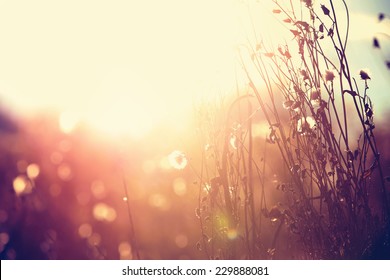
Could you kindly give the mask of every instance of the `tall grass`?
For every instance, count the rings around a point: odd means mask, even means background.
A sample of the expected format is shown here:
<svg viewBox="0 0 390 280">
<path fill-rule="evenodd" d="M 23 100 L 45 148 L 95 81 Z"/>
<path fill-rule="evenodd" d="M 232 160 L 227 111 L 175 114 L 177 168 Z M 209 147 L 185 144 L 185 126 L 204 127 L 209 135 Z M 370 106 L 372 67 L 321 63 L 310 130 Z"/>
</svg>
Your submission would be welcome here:
<svg viewBox="0 0 390 280">
<path fill-rule="evenodd" d="M 274 6 L 273 12 L 287 27 L 294 38 L 293 42 L 281 44 L 275 49 L 270 49 L 263 41 L 250 43 L 238 51 L 249 86 L 247 92 L 239 94 L 222 114 L 222 107 L 199 110 L 200 139 L 203 147 L 200 177 L 199 208 L 195 210 L 200 222 L 202 237 L 197 246 L 210 258 L 234 258 L 255 259 L 259 258 L 356 259 L 373 257 L 376 241 L 388 239 L 389 213 L 389 200 L 376 139 L 373 105 L 369 96 L 370 73 L 363 68 L 356 77 L 351 71 L 347 50 L 349 23 L 349 11 L 345 1 L 339 1 L 345 9 L 337 13 L 332 0 L 316 9 L 311 0 L 299 1 L 272 1 Z M 258 122 L 260 116 L 267 123 L 268 133 L 264 142 L 253 135 L 254 123 Z M 339 13 L 343 13 L 347 23 L 339 23 Z"/>
</svg>

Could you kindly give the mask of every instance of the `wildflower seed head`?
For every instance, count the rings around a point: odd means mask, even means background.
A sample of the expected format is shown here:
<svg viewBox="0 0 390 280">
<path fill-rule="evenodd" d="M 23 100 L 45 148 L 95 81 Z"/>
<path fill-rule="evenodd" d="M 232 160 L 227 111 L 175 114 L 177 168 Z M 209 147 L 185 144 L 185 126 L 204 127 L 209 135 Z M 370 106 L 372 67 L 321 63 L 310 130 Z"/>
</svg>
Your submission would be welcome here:
<svg viewBox="0 0 390 280">
<path fill-rule="evenodd" d="M 371 74 L 369 70 L 370 69 L 364 68 L 366 69 L 361 69 L 359 73 L 360 76 L 362 80 L 366 80 L 371 79 Z"/>
<path fill-rule="evenodd" d="M 173 168 L 181 170 L 185 168 L 187 165 L 188 161 L 184 153 L 180 151 L 176 150 L 177 151 L 173 151 L 168 157 L 168 160 L 170 164 Z"/>
<path fill-rule="evenodd" d="M 311 0 L 301 0 L 301 2 L 305 3 L 306 7 L 312 7 L 313 3 L 313 1 Z"/>
<path fill-rule="evenodd" d="M 314 118 L 310 116 L 306 117 L 302 117 L 302 118 L 298 120 L 297 127 L 297 131 L 302 134 L 304 134 L 307 132 L 314 130 L 316 126 L 316 122 Z"/>
<path fill-rule="evenodd" d="M 287 100 L 283 102 L 283 108 L 286 109 L 290 109 L 291 107 L 294 103 L 295 102 L 291 100 Z"/>
<path fill-rule="evenodd" d="M 291 109 L 297 112 L 301 111 L 300 110 L 301 103 L 300 101 L 296 101 L 292 104 Z"/>
<path fill-rule="evenodd" d="M 301 69 L 303 70 L 300 70 L 300 74 L 301 74 L 304 80 L 308 80 L 309 78 L 307 71 L 305 69 Z"/>
<path fill-rule="evenodd" d="M 310 100 L 318 100 L 320 97 L 321 96 L 320 91 L 319 89 L 314 89 L 316 90 L 312 90 L 310 93 Z"/>
<path fill-rule="evenodd" d="M 333 81 L 335 78 L 335 74 L 333 70 L 326 70 L 324 76 L 325 81 L 328 82 L 333 82 Z"/>
</svg>

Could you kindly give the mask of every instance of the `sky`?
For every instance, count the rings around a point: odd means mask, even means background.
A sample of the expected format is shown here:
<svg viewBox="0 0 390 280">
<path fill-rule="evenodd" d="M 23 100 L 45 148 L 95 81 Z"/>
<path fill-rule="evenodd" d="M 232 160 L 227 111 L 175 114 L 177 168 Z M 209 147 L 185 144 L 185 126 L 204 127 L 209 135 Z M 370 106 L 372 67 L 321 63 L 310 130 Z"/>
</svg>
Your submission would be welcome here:
<svg viewBox="0 0 390 280">
<path fill-rule="evenodd" d="M 193 112 L 194 103 L 216 94 L 230 92 L 234 89 L 237 70 L 237 61 L 235 55 L 235 46 L 245 41 L 242 32 L 245 9 L 239 0 L 200 0 L 196 1 L 176 0 L 151 0 L 139 1 L 117 0 L 71 0 L 63 1 L 41 0 L 0 0 L 0 105 L 9 107 L 18 114 L 26 115 L 53 110 L 60 112 L 65 123 L 81 119 L 100 130 L 112 133 L 128 133 L 134 136 L 140 136 L 159 124 L 166 122 L 174 126 L 186 125 L 185 121 Z M 390 23 L 378 24 L 376 16 L 381 11 L 390 12 L 389 1 L 357 1 L 347 1 L 353 16 L 350 46 L 351 58 L 365 65 L 353 65 L 356 71 L 362 66 L 370 68 L 379 81 L 373 88 L 381 92 L 379 99 L 385 98 L 388 76 L 381 62 L 382 57 L 371 48 L 372 33 L 389 30 Z M 274 32 L 264 22 L 260 32 Z"/>
</svg>

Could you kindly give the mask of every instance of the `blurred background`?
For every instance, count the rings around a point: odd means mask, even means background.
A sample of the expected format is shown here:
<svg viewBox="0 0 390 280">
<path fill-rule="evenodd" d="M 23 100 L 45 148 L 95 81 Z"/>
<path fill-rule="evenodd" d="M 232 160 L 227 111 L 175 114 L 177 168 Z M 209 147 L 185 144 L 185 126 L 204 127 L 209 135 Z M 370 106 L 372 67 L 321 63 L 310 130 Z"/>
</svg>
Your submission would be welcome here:
<svg viewBox="0 0 390 280">
<path fill-rule="evenodd" d="M 200 259 L 206 257 L 197 245 L 201 237 L 200 226 L 195 211 L 198 204 L 199 187 L 196 183 L 196 171 L 199 149 L 196 140 L 195 109 L 205 103 L 232 94 L 246 83 L 236 56 L 236 47 L 261 34 L 266 40 L 277 41 L 274 35 L 284 28 L 272 17 L 270 1 L 240 1 L 236 0 L 192 1 L 169 0 L 165 1 L 96 1 L 0 0 L 0 259 L 133 259 L 136 251 L 142 259 Z M 372 80 L 370 90 L 379 127 L 379 140 L 385 155 L 389 160 L 388 132 L 384 128 L 389 118 L 388 107 L 390 71 L 386 62 L 390 60 L 390 3 L 384 0 L 368 1 L 349 1 L 351 33 L 348 47 L 352 69 L 357 75 L 360 68 L 369 68 Z M 373 38 L 379 39 L 380 47 L 373 46 Z M 247 27 L 254 23 L 256 32 Z M 384 171 L 390 172 L 388 163 Z"/>
</svg>

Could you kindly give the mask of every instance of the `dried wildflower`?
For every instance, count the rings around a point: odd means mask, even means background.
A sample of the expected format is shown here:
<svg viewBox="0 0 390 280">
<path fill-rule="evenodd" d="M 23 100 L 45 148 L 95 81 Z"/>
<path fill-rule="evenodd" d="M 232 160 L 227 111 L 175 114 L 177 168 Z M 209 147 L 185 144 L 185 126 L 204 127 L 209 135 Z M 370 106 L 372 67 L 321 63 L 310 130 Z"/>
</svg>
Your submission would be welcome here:
<svg viewBox="0 0 390 280">
<path fill-rule="evenodd" d="M 321 8 L 324 14 L 325 15 L 329 16 L 330 15 L 330 11 L 329 10 L 325 5 L 321 5 Z"/>
<path fill-rule="evenodd" d="M 295 102 L 291 100 L 287 100 L 283 102 L 283 108 L 286 109 L 290 109 L 291 107 L 294 103 Z"/>
<path fill-rule="evenodd" d="M 319 32 L 323 33 L 324 31 L 324 25 L 322 22 L 319 27 Z"/>
<path fill-rule="evenodd" d="M 302 33 L 296 30 L 290 29 L 290 30 L 294 36 L 294 38 L 300 35 Z"/>
<path fill-rule="evenodd" d="M 305 3 L 306 7 L 311 7 L 313 5 L 313 1 L 311 0 L 301 0 L 301 2 Z"/>
<path fill-rule="evenodd" d="M 300 110 L 301 102 L 297 101 L 293 103 L 291 107 L 292 110 L 299 112 Z"/>
<path fill-rule="evenodd" d="M 314 89 L 316 90 L 312 90 L 310 93 L 310 100 L 318 100 L 320 97 L 321 96 L 320 91 L 319 89 Z"/>
<path fill-rule="evenodd" d="M 284 54 L 284 56 L 288 59 L 290 59 L 292 57 L 289 51 L 287 49 Z"/>
<path fill-rule="evenodd" d="M 307 22 L 303 21 L 296 21 L 294 25 L 296 25 L 307 31 L 309 31 L 310 27 L 310 26 Z"/>
<path fill-rule="evenodd" d="M 180 151 L 176 150 L 177 151 L 173 151 L 168 157 L 168 160 L 170 164 L 173 168 L 181 170 L 185 168 L 187 166 L 188 162 L 188 161 L 184 153 Z"/>
<path fill-rule="evenodd" d="M 281 10 L 279 9 L 274 9 L 272 12 L 276 14 L 280 14 L 281 12 Z"/>
<path fill-rule="evenodd" d="M 265 56 L 271 58 L 274 56 L 274 53 L 270 52 L 271 53 L 264 53 Z"/>
<path fill-rule="evenodd" d="M 326 34 L 330 37 L 333 37 L 334 33 L 334 32 L 333 28 L 329 28 L 328 34 Z"/>
<path fill-rule="evenodd" d="M 333 70 L 326 70 L 324 76 L 325 81 L 328 82 L 333 82 L 333 81 L 335 78 L 335 74 Z"/>
<path fill-rule="evenodd" d="M 306 117 L 302 117 L 302 118 L 298 120 L 297 126 L 297 130 L 298 132 L 303 134 L 314 129 L 316 125 L 316 122 L 314 118 L 310 116 Z"/>
<path fill-rule="evenodd" d="M 305 69 L 301 69 L 303 70 L 300 70 L 300 74 L 301 74 L 304 80 L 305 80 L 309 79 L 309 75 L 308 75 L 306 70 Z"/>
<path fill-rule="evenodd" d="M 371 79 L 370 76 L 370 72 L 367 68 L 365 69 L 361 69 L 359 73 L 360 76 L 362 80 L 366 80 Z"/>
</svg>

